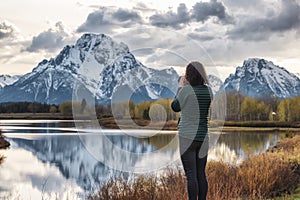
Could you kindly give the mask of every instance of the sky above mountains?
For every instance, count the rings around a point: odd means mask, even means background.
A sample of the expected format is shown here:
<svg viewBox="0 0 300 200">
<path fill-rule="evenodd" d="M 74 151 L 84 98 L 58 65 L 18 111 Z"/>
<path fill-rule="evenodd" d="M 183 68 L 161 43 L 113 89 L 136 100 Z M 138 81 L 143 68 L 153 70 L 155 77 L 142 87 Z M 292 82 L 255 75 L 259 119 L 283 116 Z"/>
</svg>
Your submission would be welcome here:
<svg viewBox="0 0 300 200">
<path fill-rule="evenodd" d="M 181 74 L 188 60 L 200 60 L 208 67 L 216 69 L 220 78 L 224 80 L 230 73 L 234 72 L 236 66 L 241 66 L 245 59 L 253 57 L 265 58 L 295 73 L 300 73 L 300 48 L 300 0 L 231 0 L 189 1 L 185 3 L 179 0 L 150 1 L 146 0 L 141 1 L 133 0 L 121 1 L 117 0 L 111 1 L 87 0 L 41 1 L 29 0 L 25 1 L 11 0 L 0 3 L 0 46 L 0 74 L 23 74 L 31 71 L 41 60 L 53 57 L 67 44 L 73 44 L 84 32 L 104 33 L 119 41 L 125 42 L 142 63 L 150 67 L 161 68 L 171 65 Z"/>
</svg>

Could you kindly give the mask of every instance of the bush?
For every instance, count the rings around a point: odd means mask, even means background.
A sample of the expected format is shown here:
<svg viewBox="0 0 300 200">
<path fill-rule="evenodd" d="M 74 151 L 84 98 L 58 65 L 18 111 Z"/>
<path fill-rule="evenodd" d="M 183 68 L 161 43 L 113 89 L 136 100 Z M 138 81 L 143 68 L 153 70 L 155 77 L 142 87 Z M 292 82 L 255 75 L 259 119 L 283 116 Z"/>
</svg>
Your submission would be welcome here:
<svg viewBox="0 0 300 200">
<path fill-rule="evenodd" d="M 88 199 L 91 200 L 145 200 L 162 199 L 166 200 L 181 199 L 186 199 L 187 193 L 185 185 L 186 184 L 182 170 L 176 170 L 168 169 L 165 175 L 160 176 L 162 177 L 157 177 L 153 175 L 138 176 L 132 181 L 127 182 L 127 181 L 120 179 L 112 179 L 106 184 L 95 194 L 89 195 Z"/>
<path fill-rule="evenodd" d="M 238 171 L 236 166 L 235 166 L 221 162 L 217 162 L 213 161 L 212 162 L 208 162 L 207 169 L 207 177 L 209 186 L 208 195 L 208 199 L 214 200 L 233 199 L 238 198 L 240 195 L 241 191 L 240 191 Z"/>
<path fill-rule="evenodd" d="M 277 154 L 271 153 L 267 153 L 252 157 L 243 162 L 240 166 L 238 172 L 241 179 L 240 184 L 243 196 L 253 199 L 260 198 L 268 198 L 277 196 L 283 193 L 290 192 L 294 189 L 297 185 L 299 181 L 299 177 L 295 174 L 297 167 L 296 163 L 292 162 L 288 162 L 283 156 Z"/>
</svg>

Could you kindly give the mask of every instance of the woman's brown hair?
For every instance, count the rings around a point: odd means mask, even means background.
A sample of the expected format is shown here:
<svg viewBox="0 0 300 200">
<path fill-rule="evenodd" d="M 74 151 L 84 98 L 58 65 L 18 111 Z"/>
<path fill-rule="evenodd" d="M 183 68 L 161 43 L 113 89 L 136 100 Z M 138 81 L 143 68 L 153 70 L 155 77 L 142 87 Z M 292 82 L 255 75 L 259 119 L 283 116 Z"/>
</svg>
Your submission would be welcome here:
<svg viewBox="0 0 300 200">
<path fill-rule="evenodd" d="M 199 62 L 196 61 L 189 63 L 186 68 L 185 77 L 185 78 L 191 86 L 202 85 L 207 84 L 207 85 L 209 84 L 206 72 L 203 65 Z"/>
</svg>

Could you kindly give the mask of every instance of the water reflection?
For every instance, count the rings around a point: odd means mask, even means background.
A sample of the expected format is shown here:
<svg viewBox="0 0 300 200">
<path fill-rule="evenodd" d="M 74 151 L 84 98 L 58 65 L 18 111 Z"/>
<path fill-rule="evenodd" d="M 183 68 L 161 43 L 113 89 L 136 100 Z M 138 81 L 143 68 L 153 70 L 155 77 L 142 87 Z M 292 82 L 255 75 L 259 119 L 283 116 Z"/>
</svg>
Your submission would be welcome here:
<svg viewBox="0 0 300 200">
<path fill-rule="evenodd" d="M 33 153 L 24 149 L 20 148 L 16 144 L 12 142 L 12 148 L 8 150 L 1 150 L 0 154 L 7 156 L 4 162 L 0 167 L 0 199 L 67 199 L 67 195 L 71 199 L 81 199 L 83 192 L 82 188 L 78 186 L 74 180 L 65 178 L 56 166 L 43 162 Z"/>
<path fill-rule="evenodd" d="M 93 156 L 82 143 L 81 139 L 76 135 L 55 135 L 53 136 L 45 136 L 38 139 L 12 138 L 9 139 L 14 145 L 11 150 L 27 150 L 27 152 L 31 152 L 34 156 L 44 163 L 49 163 L 60 171 L 65 178 L 75 180 L 78 185 L 85 190 L 88 190 L 92 188 L 97 188 L 102 183 L 106 182 L 111 176 L 122 176 L 125 180 L 129 174 L 109 168 Z M 122 136 L 102 136 L 104 137 L 108 137 L 111 141 L 113 143 L 121 148 L 130 152 L 143 153 L 147 153 L 155 151 L 157 147 L 148 143 L 154 141 L 158 141 L 158 138 L 149 140 L 127 136 Z M 107 155 L 106 158 L 114 159 L 117 165 L 131 166 L 133 162 L 137 169 L 145 165 L 149 167 L 149 160 L 151 160 L 151 166 L 155 166 L 154 159 L 133 159 L 136 157 L 125 157 L 119 158 L 118 155 L 114 155 L 110 154 L 111 150 L 103 148 L 103 146 L 98 144 L 100 143 L 99 138 L 95 139 L 96 135 L 84 135 L 83 137 L 86 142 L 99 150 L 103 154 Z M 172 160 L 176 159 L 176 148 L 168 150 L 164 153 L 156 156 L 157 163 L 161 163 L 161 159 L 167 159 Z M 165 136 L 162 141 L 168 142 L 173 136 Z M 163 145 L 161 142 L 157 144 Z"/>
<path fill-rule="evenodd" d="M 275 133 L 255 132 L 235 132 L 233 133 L 224 133 L 219 136 L 218 142 L 215 146 L 210 148 L 209 155 L 209 159 L 212 160 L 221 161 L 238 164 L 251 155 L 255 155 L 264 152 L 272 146 L 274 146 L 284 134 Z"/>
<path fill-rule="evenodd" d="M 34 123 L 23 121 L 18 123 L 14 122 L 10 122 L 4 123 L 2 120 L 0 127 L 4 132 L 12 144 L 11 149 L 7 150 L 1 150 L 0 154 L 4 154 L 7 157 L 4 162 L 0 167 L 0 197 L 8 197 L 21 196 L 21 199 L 41 199 L 41 195 L 48 196 L 51 200 L 55 195 L 62 199 L 66 199 L 63 197 L 73 195 L 71 199 L 81 198 L 84 193 L 97 188 L 113 176 L 120 176 L 127 180 L 130 176 L 130 172 L 122 172 L 108 167 L 104 164 L 106 160 L 99 161 L 98 156 L 102 155 L 101 158 L 111 160 L 119 166 L 134 166 L 136 170 L 157 166 L 164 162 L 166 163 L 179 162 L 179 156 L 176 142 L 163 151 L 157 152 L 157 150 L 164 148 L 176 137 L 172 134 L 162 135 L 158 135 L 148 138 L 139 138 L 128 135 L 121 134 L 116 130 L 112 131 L 108 130 L 106 135 L 81 133 L 80 138 L 76 133 L 72 132 L 74 123 L 70 122 L 44 122 Z M 231 133 L 219 135 L 218 143 L 209 149 L 209 160 L 222 160 L 226 162 L 239 163 L 248 156 L 266 151 L 269 147 L 277 143 L 282 135 L 275 133 Z M 114 154 L 113 150 L 106 147 L 101 137 L 108 139 L 111 143 L 123 150 L 137 154 L 144 154 L 151 153 L 151 156 L 126 156 Z M 68 128 L 70 132 L 59 131 Z M 94 149 L 93 155 L 87 149 Z M 35 131 L 37 127 L 40 132 Z M 32 133 L 35 133 L 33 138 Z"/>
</svg>

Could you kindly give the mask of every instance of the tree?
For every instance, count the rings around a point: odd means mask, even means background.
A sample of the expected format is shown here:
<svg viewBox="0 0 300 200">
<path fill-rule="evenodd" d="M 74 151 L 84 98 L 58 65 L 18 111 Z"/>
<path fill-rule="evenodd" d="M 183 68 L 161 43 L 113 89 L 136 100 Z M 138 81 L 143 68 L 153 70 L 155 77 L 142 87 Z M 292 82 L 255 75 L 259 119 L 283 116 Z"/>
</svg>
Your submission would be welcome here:
<svg viewBox="0 0 300 200">
<path fill-rule="evenodd" d="M 270 107 L 267 104 L 262 101 L 259 102 L 257 99 L 248 97 L 245 97 L 241 105 L 241 114 L 243 119 L 246 120 L 268 120 L 270 111 Z"/>
<path fill-rule="evenodd" d="M 65 116 L 69 116 L 72 115 L 72 102 L 68 101 L 69 102 L 64 102 L 59 105 L 59 110 L 61 114 Z"/>
<path fill-rule="evenodd" d="M 53 105 L 52 105 L 49 110 L 50 114 L 51 112 L 52 114 L 57 112 L 57 107 Z"/>
<path fill-rule="evenodd" d="M 279 103 L 278 108 L 278 117 L 280 121 L 284 121 L 288 122 L 295 121 L 299 121 L 300 119 L 300 97 L 293 97 L 295 98 L 285 99 L 283 100 Z"/>
<path fill-rule="evenodd" d="M 157 121 L 166 121 L 167 119 L 167 113 L 165 108 L 161 104 L 153 103 L 150 108 L 148 113 L 150 118 L 152 119 L 150 120 Z"/>
<path fill-rule="evenodd" d="M 86 98 L 82 99 L 81 104 L 80 114 L 84 114 L 83 113 L 87 105 L 86 99 L 84 99 Z"/>
<path fill-rule="evenodd" d="M 112 112 L 113 114 L 116 119 L 121 119 L 125 117 L 127 118 L 133 115 L 130 114 L 130 112 L 135 112 L 133 111 L 134 109 L 134 103 L 131 101 L 122 101 L 124 102 L 113 103 L 112 106 Z M 129 110 L 132 109 L 132 111 Z"/>
<path fill-rule="evenodd" d="M 226 95 L 227 99 L 226 104 L 227 102 L 226 111 L 226 116 L 228 120 L 240 120 L 241 118 L 241 105 L 245 97 L 243 96 L 238 92 L 227 92 Z"/>
<path fill-rule="evenodd" d="M 144 119 L 150 119 L 149 116 L 149 110 L 152 103 L 151 101 L 143 101 L 145 102 L 141 102 L 135 106 L 134 110 L 134 114 L 135 118 Z"/>
<path fill-rule="evenodd" d="M 135 106 L 134 102 L 130 100 L 128 103 L 128 109 L 129 107 L 128 113 L 129 111 L 128 116 L 128 117 L 133 118 L 135 118 L 135 114 L 134 109 L 135 111 Z"/>
<path fill-rule="evenodd" d="M 76 102 L 66 101 L 68 102 L 64 102 L 59 105 L 59 111 L 65 116 L 72 116 L 73 112 L 78 114 L 79 113 L 81 112 L 81 104 L 80 102 Z"/>
<path fill-rule="evenodd" d="M 101 104 L 96 104 L 95 107 L 96 113 L 99 118 L 100 118 L 106 115 L 106 116 L 110 116 L 112 115 L 111 111 L 109 107 Z"/>
<path fill-rule="evenodd" d="M 300 97 L 294 97 L 293 99 L 292 97 L 291 104 L 291 120 L 295 122 L 298 121 L 300 121 Z"/>
</svg>

